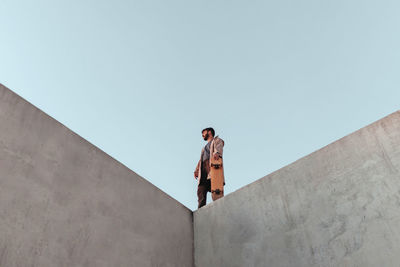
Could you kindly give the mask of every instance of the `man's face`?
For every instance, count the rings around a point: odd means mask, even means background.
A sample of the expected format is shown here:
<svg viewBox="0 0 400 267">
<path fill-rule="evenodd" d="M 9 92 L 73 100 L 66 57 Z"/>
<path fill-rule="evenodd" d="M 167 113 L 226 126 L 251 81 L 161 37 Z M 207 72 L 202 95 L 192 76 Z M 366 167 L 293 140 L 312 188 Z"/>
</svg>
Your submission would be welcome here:
<svg viewBox="0 0 400 267">
<path fill-rule="evenodd" d="M 203 131 L 202 134 L 203 139 L 206 141 L 208 140 L 209 136 L 209 131 Z"/>
</svg>

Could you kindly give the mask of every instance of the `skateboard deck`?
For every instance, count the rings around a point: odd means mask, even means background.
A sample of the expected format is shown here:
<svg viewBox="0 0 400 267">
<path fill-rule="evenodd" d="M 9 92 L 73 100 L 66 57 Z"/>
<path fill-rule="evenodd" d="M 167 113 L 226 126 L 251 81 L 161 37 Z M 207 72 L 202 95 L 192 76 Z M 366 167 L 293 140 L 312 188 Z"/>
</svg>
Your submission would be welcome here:
<svg viewBox="0 0 400 267">
<path fill-rule="evenodd" d="M 213 200 L 217 199 L 223 196 L 224 190 L 224 186 L 223 181 L 224 183 L 224 177 L 223 168 L 222 157 L 217 160 L 213 158 L 210 159 L 211 163 L 210 173 L 211 179 L 211 192 L 213 196 Z"/>
</svg>

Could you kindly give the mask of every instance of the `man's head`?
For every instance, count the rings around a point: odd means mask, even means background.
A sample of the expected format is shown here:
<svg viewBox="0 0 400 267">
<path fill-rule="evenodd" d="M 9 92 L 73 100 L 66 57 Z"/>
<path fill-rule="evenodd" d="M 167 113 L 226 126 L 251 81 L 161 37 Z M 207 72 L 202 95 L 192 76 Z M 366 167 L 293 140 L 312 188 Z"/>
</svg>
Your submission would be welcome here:
<svg viewBox="0 0 400 267">
<path fill-rule="evenodd" d="M 215 132 L 213 128 L 209 127 L 210 128 L 206 128 L 202 130 L 202 136 L 205 141 L 207 141 L 210 137 L 214 137 L 215 136 Z"/>
</svg>

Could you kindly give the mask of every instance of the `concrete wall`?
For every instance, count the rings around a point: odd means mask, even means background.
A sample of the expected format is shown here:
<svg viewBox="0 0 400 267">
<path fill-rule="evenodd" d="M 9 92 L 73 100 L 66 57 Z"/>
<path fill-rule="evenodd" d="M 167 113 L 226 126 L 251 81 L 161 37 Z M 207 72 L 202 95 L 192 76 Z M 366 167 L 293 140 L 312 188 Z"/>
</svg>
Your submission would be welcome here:
<svg viewBox="0 0 400 267">
<path fill-rule="evenodd" d="M 193 235 L 192 212 L 148 182 L 77 135 L 4 87 L 0 84 L 0 266 L 76 267 L 81 266 L 193 266 Z"/>
<path fill-rule="evenodd" d="M 399 266 L 400 260 L 400 120 L 399 111 L 237 191 L 194 212 L 194 248 L 192 212 L 148 182 L 0 84 L 0 266 L 39 266 L 43 267 L 84 266 L 193 266 L 193 261 L 197 267 L 210 266 L 271 266 L 298 267 L 305 266 Z"/>
<path fill-rule="evenodd" d="M 229 195 L 198 210 L 194 214 L 195 246 L 195 265 L 199 267 L 208 266 L 262 266 L 281 267 L 338 266 L 400 266 L 400 111 L 389 116 L 328 146 Z"/>
</svg>

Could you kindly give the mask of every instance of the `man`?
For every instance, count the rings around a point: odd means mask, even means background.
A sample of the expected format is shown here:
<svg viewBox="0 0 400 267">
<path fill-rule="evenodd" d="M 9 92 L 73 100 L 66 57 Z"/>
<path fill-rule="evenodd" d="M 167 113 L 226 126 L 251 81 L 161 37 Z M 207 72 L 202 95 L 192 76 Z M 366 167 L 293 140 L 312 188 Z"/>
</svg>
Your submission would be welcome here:
<svg viewBox="0 0 400 267">
<path fill-rule="evenodd" d="M 194 172 L 194 176 L 198 181 L 198 188 L 197 192 L 198 200 L 198 209 L 207 204 L 206 203 L 207 192 L 211 192 L 211 184 L 210 167 L 211 169 L 210 161 L 210 157 L 214 157 L 214 159 L 222 158 L 223 154 L 224 141 L 216 135 L 214 129 L 210 127 L 202 130 L 202 137 L 208 143 L 202 148 L 200 159 L 198 163 Z M 212 193 L 213 202 L 219 198 L 223 197 L 223 193 L 221 194 Z M 225 180 L 224 183 L 225 186 Z"/>
</svg>

